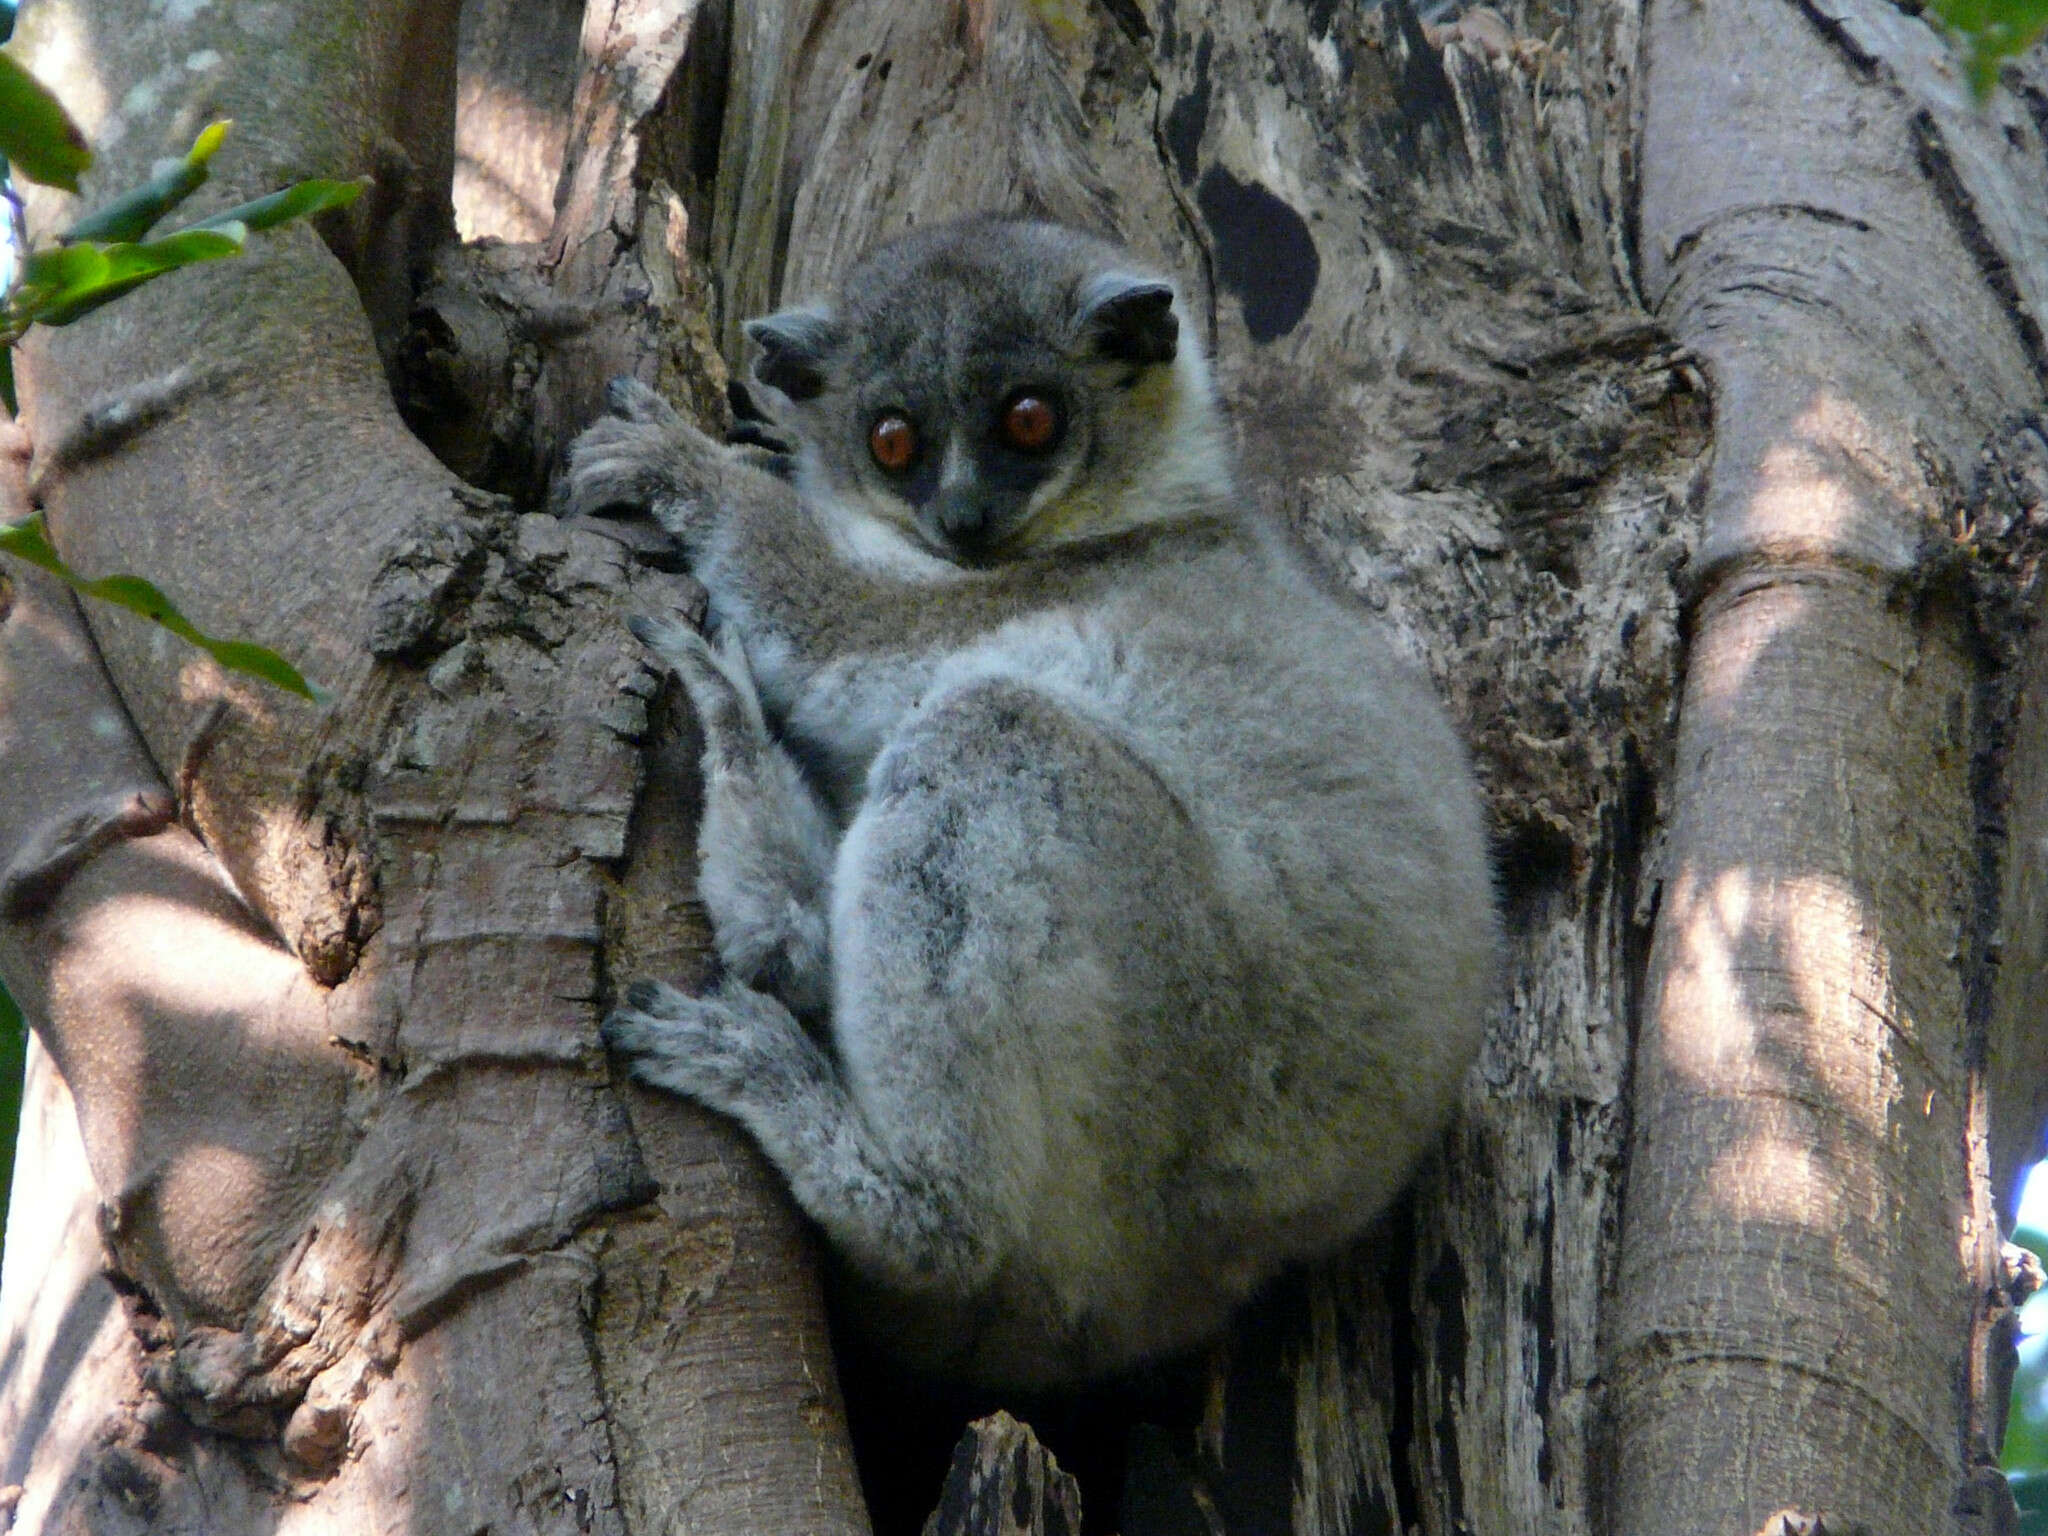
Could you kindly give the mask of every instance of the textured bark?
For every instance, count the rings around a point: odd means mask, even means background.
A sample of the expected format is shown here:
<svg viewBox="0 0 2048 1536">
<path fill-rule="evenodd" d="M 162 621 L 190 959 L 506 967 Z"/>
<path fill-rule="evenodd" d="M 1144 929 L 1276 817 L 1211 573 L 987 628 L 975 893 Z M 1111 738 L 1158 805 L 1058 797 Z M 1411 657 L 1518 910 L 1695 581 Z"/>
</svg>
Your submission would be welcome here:
<svg viewBox="0 0 2048 1536">
<path fill-rule="evenodd" d="M 1210 301 L 1218 363 L 1256 493 L 1276 499 L 1364 595 L 1407 627 L 1460 706 L 1496 790 L 1517 939 L 1511 996 L 1444 1164 L 1382 1239 L 1399 1254 L 1379 1304 L 1370 1260 L 1313 1277 L 1246 1324 L 1216 1386 L 1202 1446 L 1225 1526 L 1315 1529 L 1750 1531 L 1803 1505 L 1884 1531 L 1989 1519 L 2001 1491 L 1985 1473 L 1998 1387 L 1984 1360 L 2003 1305 L 1988 1195 L 1983 1070 L 1999 879 L 2023 878 L 1991 815 L 2007 766 L 1997 660 L 1978 643 L 1996 579 L 1942 601 L 1960 485 L 2040 388 L 2027 327 L 2043 222 L 2039 131 L 2010 98 L 1980 124 L 1935 75 L 1939 42 L 1910 18 L 1759 6 L 1741 14 L 1657 11 L 1646 119 L 1629 89 L 1639 18 L 1625 5 L 1466 19 L 1432 36 L 1396 7 L 1369 18 L 1339 8 L 891 6 L 778 7 L 778 36 L 801 35 L 783 182 L 759 194 L 791 209 L 779 302 L 819 289 L 847 252 L 905 224 L 994 203 L 1117 228 Z M 1626 1052 L 1653 912 L 1659 935 L 1628 1244 L 1617 1247 Z M 1704 917 L 1748 988 L 1745 1046 L 1723 1040 L 1731 1000 L 1673 988 Z M 1684 730 L 1671 763 L 1681 611 L 1697 627 Z M 1673 1085 L 1674 1058 L 1705 1051 L 1709 1079 Z M 1876 502 L 1821 538 L 1809 516 Z M 1808 81 L 1846 64 L 1837 95 L 1816 101 Z M 1276 1449 L 1269 1432 L 1291 1394 L 1295 1436 Z M 1619 1311 L 1606 1320 L 1601 1299 L 1625 1253 Z M 1714 389 L 1712 473 L 1697 394 Z M 1805 508 L 1758 496 L 1767 469 Z M 723 291 L 760 284 L 744 251 Z M 1638 267 L 1633 175 L 1645 185 Z"/>
<path fill-rule="evenodd" d="M 1037 1441 L 1030 1429 L 1003 1412 L 972 1425 L 959 1443 L 935 1512 L 925 1527 L 925 1536 L 1021 1536 L 1041 1532 L 1048 1536 L 1072 1536 L 1081 1529 L 1078 1488 Z"/>
<path fill-rule="evenodd" d="M 5 629 L 14 781 L 29 785 L 52 762 L 92 764 L 92 794 L 60 768 L 61 804 L 9 792 L 11 873 L 47 868 L 56 823 L 169 782 L 182 824 L 151 837 L 91 832 L 106 847 L 8 912 L 6 972 L 74 1093 L 93 1193 L 61 1187 L 19 1209 L 99 1210 L 129 1329 L 84 1335 L 113 1294 L 85 1263 L 94 1224 L 73 1222 L 46 1286 L 9 1288 L 9 1339 L 60 1341 L 35 1373 L 9 1375 L 0 1412 L 19 1529 L 630 1529 L 684 1516 L 712 1528 L 861 1528 L 807 1241 L 756 1153 L 727 1126 L 611 1086 L 595 1029 L 609 962 L 688 975 L 703 935 L 685 909 L 689 744 L 620 622 L 625 610 L 690 608 L 698 594 L 684 578 L 635 562 L 617 537 L 516 508 L 456 481 L 399 422 L 379 356 L 398 362 L 412 291 L 449 227 L 454 8 L 75 7 L 52 0 L 24 12 L 20 34 L 106 152 L 88 192 L 103 195 L 211 115 L 238 119 L 218 199 L 305 172 L 377 171 L 362 217 L 326 230 L 335 253 L 302 230 L 61 333 L 26 356 L 21 381 L 39 495 L 66 556 L 87 569 L 147 569 L 209 630 L 257 636 L 291 654 L 336 695 L 317 711 L 224 677 L 120 615 L 92 616 L 137 737 L 105 705 L 46 706 L 93 657 L 17 602 Z M 558 337 L 592 311 L 572 293 L 541 314 Z"/>
<path fill-rule="evenodd" d="M 2011 1508 L 1993 1468 L 2008 1313 L 1989 1192 L 2032 1135 L 2048 1074 L 2028 1012 L 2048 980 L 2048 746 L 2034 617 L 2048 470 L 2040 412 L 2048 277 L 2048 91 L 2030 62 L 1978 116 L 1923 22 L 1871 0 L 1522 4 L 1425 24 L 1410 8 L 1194 0 L 597 0 L 565 69 L 572 8 L 473 5 L 458 147 L 392 60 L 446 52 L 439 9 L 294 20 L 326 30 L 161 93 L 166 117 L 211 90 L 250 130 L 245 175 L 377 166 L 389 190 L 325 251 L 303 235 L 250 262 L 179 279 L 189 320 L 113 306 L 26 369 L 39 481 L 64 549 L 85 566 L 146 568 L 208 625 L 283 645 L 340 695 L 324 716 L 229 683 L 115 616 L 95 631 L 147 751 L 107 752 L 80 734 L 108 709 L 74 629 L 0 625 L 0 688 L 74 732 L 0 752 L 0 852 L 37 897 L 0 937 L 77 1100 L 84 1151 L 65 1150 L 54 1074 L 33 1131 L 105 1201 L 123 1301 L 90 1273 L 92 1195 L 68 1182 L 48 1209 L 68 1240 L 9 1249 L 0 1429 L 29 1529 L 151 1489 L 153 1528 L 277 1525 L 755 1530 L 860 1528 L 803 1237 L 748 1147 L 690 1111 L 613 1094 L 591 1026 L 613 977 L 696 972 L 702 928 L 673 905 L 691 869 L 692 743 L 618 632 L 618 612 L 700 600 L 643 530 L 554 524 L 457 483 L 396 425 L 380 356 L 413 428 L 464 479 L 530 508 L 610 373 L 635 372 L 715 421 L 744 316 L 818 292 L 863 246 L 911 223 L 998 205 L 1116 232 L 1179 277 L 1205 318 L 1248 484 L 1435 672 L 1493 796 L 1512 949 L 1498 1014 L 1443 1153 L 1355 1253 L 1274 1286 L 1211 1357 L 1089 1399 L 1028 1408 L 1103 1531 L 1544 1534 L 1999 1531 Z M 158 982 L 95 998 L 142 939 L 86 919 L 169 881 L 273 990 L 181 1013 Z M 42 0 L 23 19 L 31 40 L 90 33 L 96 133 L 128 85 L 202 42 Z M 1038 1449 L 991 1428 L 949 1507 L 1048 1531 L 1074 1514 Z M 920 1412 L 946 1421 L 892 1509 L 932 1510 L 967 1407 L 866 1383 L 871 1445 Z M 452 165 L 461 227 L 514 243 L 433 253 Z M 141 403 L 143 431 L 114 439 L 87 408 L 104 395 Z M 159 149 L 138 122 L 108 178 Z M 2019 1108 L 1990 1141 L 1992 1086 Z M 230 1179 L 196 1147 L 245 1149 Z"/>
<path fill-rule="evenodd" d="M 1788 6 L 1656 7 L 1648 33 L 1642 227 L 1647 287 L 1713 380 L 1717 416 L 1649 1001 L 1643 1019 L 1622 1270 L 1612 1332 L 1618 1528 L 1633 1532 L 1751 1530 L 1786 1508 L 1881 1532 L 1996 1528 L 1995 1416 L 1983 1358 L 2002 1287 L 1988 1181 L 1984 1055 L 1996 930 L 1997 713 L 1967 585 L 1952 578 L 1961 486 L 1984 448 L 2040 400 L 2038 249 L 2048 205 L 2040 131 L 2010 96 L 1974 113 L 1930 33 L 1885 5 Z M 1980 263 L 1996 250 L 2010 263 L 2003 288 Z"/>
</svg>

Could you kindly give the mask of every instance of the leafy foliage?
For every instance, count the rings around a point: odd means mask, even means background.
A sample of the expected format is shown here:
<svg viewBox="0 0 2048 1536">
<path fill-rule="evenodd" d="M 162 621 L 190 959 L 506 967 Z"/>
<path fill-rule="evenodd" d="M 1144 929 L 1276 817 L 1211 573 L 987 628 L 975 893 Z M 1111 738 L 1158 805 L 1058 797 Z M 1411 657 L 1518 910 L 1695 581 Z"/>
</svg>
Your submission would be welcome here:
<svg viewBox="0 0 2048 1536">
<path fill-rule="evenodd" d="M 2009 1479 L 2019 1511 L 2018 1536 L 2048 1536 L 2048 1475 L 2036 1474 L 2010 1474 Z"/>
<path fill-rule="evenodd" d="M 25 331 L 27 324 L 66 325 L 155 276 L 198 262 L 238 254 L 242 247 L 242 233 L 237 226 L 233 232 L 195 228 L 148 243 L 93 243 L 62 245 L 30 254 L 9 297 L 9 318 Z"/>
<path fill-rule="evenodd" d="M 246 642 L 214 639 L 197 630 L 158 588 L 144 578 L 131 575 L 114 575 L 96 579 L 83 577 L 66 565 L 49 543 L 41 512 L 19 523 L 0 526 L 0 549 L 54 574 L 83 595 L 123 607 L 149 619 L 212 656 L 224 668 L 254 676 L 316 702 L 324 696 L 282 657 L 263 647 Z"/>
<path fill-rule="evenodd" d="M 1957 39 L 1963 49 L 1966 74 L 1974 94 L 1981 102 L 1996 83 L 2001 62 L 2031 48 L 2048 29 L 2048 0 L 1931 0 L 1931 10 Z"/>
<path fill-rule="evenodd" d="M 216 213 L 165 235 L 149 238 L 156 225 L 208 180 L 210 163 L 232 126 L 221 120 L 204 128 L 184 156 L 159 161 L 148 180 L 77 221 L 53 246 L 30 252 L 0 305 L 0 402 L 11 415 L 17 411 L 11 349 L 31 325 L 65 326 L 143 285 L 182 268 L 240 254 L 249 234 L 354 203 L 369 181 L 308 180 Z M 56 574 L 82 594 L 136 611 L 212 655 L 222 665 L 317 701 L 321 695 L 288 661 L 262 646 L 204 636 L 153 583 L 129 574 L 87 579 L 66 566 L 49 542 L 39 514 L 19 524 L 0 527 L 0 549 Z M 92 162 L 82 134 L 52 94 L 6 54 L 0 52 L 0 154 L 28 179 L 76 192 L 79 174 Z"/>
<path fill-rule="evenodd" d="M 78 242 L 122 242 L 140 239 L 161 219 L 207 180 L 209 163 L 230 130 L 231 123 L 220 120 L 202 130 L 185 156 L 160 161 L 152 168 L 151 178 L 98 210 L 81 218 L 60 239 L 66 244 Z"/>
<path fill-rule="evenodd" d="M 92 157 L 81 132 L 51 92 L 10 56 L 0 52 L 0 154 L 27 179 L 76 193 L 78 176 L 90 163 Z"/>
<path fill-rule="evenodd" d="M 2019 1346 L 2019 1362 L 2014 1378 L 2001 1460 L 2020 1511 L 2019 1536 L 2048 1536 L 2048 1334 L 2040 1331 L 2040 1314 L 2048 1308 L 2048 1293 L 2044 1293 L 2021 1311 L 2022 1329 L 2027 1331 Z M 2014 1231 L 2012 1240 L 2048 1264 L 2048 1232 L 2023 1226 Z"/>
<path fill-rule="evenodd" d="M 31 325 L 64 326 L 151 280 L 192 265 L 239 254 L 249 233 L 352 204 L 368 181 L 310 180 L 220 212 L 164 236 L 147 238 L 154 227 L 208 179 L 209 164 L 232 126 L 223 120 L 204 128 L 184 156 L 159 162 L 147 181 L 79 220 L 51 247 L 30 253 L 0 312 L 0 346 L 11 346 Z M 17 156 L 16 141 L 29 137 L 18 123 L 6 123 L 0 134 L 0 151 Z M 13 412 L 15 404 L 10 379 L 0 379 L 0 402 Z M 46 162 L 49 131 L 31 146 Z M 24 173 L 33 175 L 26 160 L 17 160 Z M 66 117 L 62 127 L 77 133 Z"/>
</svg>

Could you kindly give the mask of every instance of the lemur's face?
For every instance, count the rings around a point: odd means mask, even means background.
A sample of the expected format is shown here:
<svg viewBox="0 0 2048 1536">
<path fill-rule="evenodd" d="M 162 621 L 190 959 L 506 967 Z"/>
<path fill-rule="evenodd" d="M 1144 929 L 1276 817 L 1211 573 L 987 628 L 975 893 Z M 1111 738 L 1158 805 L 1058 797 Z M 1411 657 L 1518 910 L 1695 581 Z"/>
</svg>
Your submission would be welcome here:
<svg viewBox="0 0 2048 1536">
<path fill-rule="evenodd" d="M 1064 230 L 1022 225 L 1030 268 L 1018 269 L 1018 241 L 975 241 L 987 223 L 954 226 L 886 248 L 851 276 L 831 311 L 792 311 L 749 326 L 763 353 L 756 375 L 794 401 L 802 471 L 820 497 L 893 526 L 929 552 L 962 565 L 984 566 L 1107 523 L 1130 464 L 1156 448 L 1170 410 L 1177 328 L 1168 285 L 1105 265 L 1105 247 Z"/>
<path fill-rule="evenodd" d="M 948 283 L 851 336 L 844 388 L 830 401 L 830 421 L 821 424 L 819 457 L 835 485 L 853 491 L 882 518 L 902 524 L 932 551 L 963 563 L 982 564 L 1028 542 L 1033 519 L 1070 487 L 1090 456 L 1103 403 L 1085 375 L 1009 297 L 947 292 Z"/>
</svg>

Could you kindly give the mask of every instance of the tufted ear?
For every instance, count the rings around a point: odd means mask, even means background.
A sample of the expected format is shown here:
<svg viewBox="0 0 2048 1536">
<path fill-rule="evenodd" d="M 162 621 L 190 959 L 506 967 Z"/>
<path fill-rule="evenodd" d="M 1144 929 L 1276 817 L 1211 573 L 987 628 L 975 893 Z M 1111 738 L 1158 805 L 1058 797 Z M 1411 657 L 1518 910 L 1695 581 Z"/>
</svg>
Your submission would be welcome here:
<svg viewBox="0 0 2048 1536">
<path fill-rule="evenodd" d="M 1122 363 L 1144 365 L 1172 362 L 1177 350 L 1178 322 L 1173 310 L 1173 288 L 1160 280 L 1113 272 L 1100 275 L 1084 285 L 1079 296 L 1080 330 L 1084 347 L 1096 355 Z"/>
<path fill-rule="evenodd" d="M 814 398 L 824 389 L 826 364 L 845 338 L 838 322 L 826 311 L 813 308 L 795 308 L 745 322 L 744 331 L 760 350 L 753 366 L 753 376 L 796 402 Z"/>
</svg>

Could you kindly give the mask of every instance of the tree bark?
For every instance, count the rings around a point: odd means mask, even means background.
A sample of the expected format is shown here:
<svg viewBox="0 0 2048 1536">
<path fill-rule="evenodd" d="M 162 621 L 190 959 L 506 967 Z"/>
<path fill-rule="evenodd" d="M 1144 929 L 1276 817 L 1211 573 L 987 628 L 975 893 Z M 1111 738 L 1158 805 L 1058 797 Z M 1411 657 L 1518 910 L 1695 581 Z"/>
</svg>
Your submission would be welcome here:
<svg viewBox="0 0 2048 1536">
<path fill-rule="evenodd" d="M 1643 230 L 1646 289 L 1709 372 L 1717 409 L 1658 925 L 1640 1044 L 1628 1202 L 1612 1348 L 1618 1528 L 1641 1532 L 1757 1529 L 1781 1509 L 1878 1530 L 1992 1530 L 2006 1496 L 1994 1460 L 2002 1409 L 1985 1356 L 2003 1300 L 1989 1178 L 1986 1052 L 2002 864 L 2038 857 L 1999 836 L 2006 706 L 1980 632 L 1997 622 L 1956 566 L 1971 559 L 1972 469 L 2040 399 L 2039 257 L 2048 209 L 2039 128 L 2009 95 L 1974 111 L 1937 39 L 1887 6 L 1655 6 L 1646 32 Z"/>
<path fill-rule="evenodd" d="M 181 826 L 148 838 L 87 832 L 109 846 L 12 918 L 9 978 L 72 1086 L 114 1268 L 135 1320 L 86 1435 L 48 1433 L 60 1359 L 10 1393 L 5 1428 L 18 1527 L 544 1529 L 623 1530 L 683 1517 L 712 1528 L 861 1529 L 807 1240 L 757 1155 L 727 1126 L 610 1085 L 595 1029 L 608 963 L 686 974 L 703 944 L 684 910 L 688 742 L 621 625 L 622 611 L 693 604 L 685 579 L 634 563 L 617 539 L 514 507 L 456 481 L 399 422 L 379 356 L 397 362 L 414 286 L 449 229 L 456 12 L 449 5 L 182 11 L 50 1 L 21 16 L 23 41 L 105 151 L 88 193 L 104 196 L 216 114 L 239 120 L 217 201 L 299 174 L 375 169 L 380 187 L 323 245 L 303 230 L 43 341 L 23 358 L 24 419 L 36 442 L 35 486 L 66 556 L 84 568 L 150 570 L 204 627 L 281 646 L 336 695 L 322 712 L 254 692 L 118 617 L 93 617 L 140 742 L 128 752 L 174 787 Z M 106 1310 L 107 1287 L 68 1257 L 74 1290 L 12 1293 L 17 1341 Z M 39 700 L 47 667 L 29 658 L 22 693 Z M 97 744 L 77 731 L 60 749 L 91 762 Z M 30 819 L 15 842 L 41 848 L 50 828 Z"/>
<path fill-rule="evenodd" d="M 2011 1511 L 1994 1466 L 2009 1313 L 1990 1195 L 2036 1133 L 2048 1067 L 2025 1022 L 2048 968 L 2041 885 L 2048 799 L 2035 574 L 2048 507 L 2041 315 L 2048 275 L 2048 88 L 2030 60 L 1979 115 L 1926 24 L 1871 0 L 1524 4 L 1425 23 L 1411 8 L 1173 0 L 600 0 L 584 9 L 573 89 L 559 66 L 572 12 L 473 5 L 460 93 L 447 70 L 448 8 L 260 9 L 304 30 L 247 51 L 140 5 L 36 0 L 22 29 L 98 141 L 159 60 L 218 50 L 110 147 L 106 187 L 231 101 L 252 178 L 377 167 L 384 193 L 349 227 L 157 287 L 164 307 L 114 306 L 26 360 L 25 411 L 60 546 L 85 567 L 146 569 L 206 625 L 279 644 L 337 692 L 325 716 L 249 692 L 113 616 L 93 630 L 146 749 L 98 746 L 92 658 L 67 620 L 0 626 L 10 719 L 52 710 L 46 746 L 0 752 L 0 842 L 38 899 L 10 919 L 0 959 L 76 1098 L 84 1151 L 67 1150 L 53 1072 L 22 1158 L 77 1170 L 37 1229 L 68 1240 L 9 1245 L 0 1429 L 26 1530 L 149 1481 L 161 1530 L 213 1499 L 212 1528 L 377 1516 L 428 1528 L 851 1530 L 861 1525 L 804 1238 L 750 1148 L 694 1112 L 612 1088 L 591 1026 L 615 979 L 701 965 L 702 927 L 673 906 L 691 871 L 691 744 L 674 700 L 638 671 L 616 616 L 699 596 L 633 529 L 553 524 L 530 509 L 609 373 L 636 372 L 715 421 L 743 317 L 818 292 L 864 246 L 910 224 L 996 205 L 1117 233 L 1194 295 L 1234 418 L 1246 484 L 1433 669 L 1473 745 L 1494 806 L 1512 950 L 1498 1013 L 1445 1150 L 1356 1253 L 1275 1286 L 1210 1357 L 1094 1406 L 1033 1405 L 1096 1529 L 1398 1533 L 1995 1532 Z M 194 1010 L 146 945 L 168 881 L 252 978 Z M 1035 1449 L 1008 1464 L 987 1431 L 977 1487 L 1022 1475 L 1048 1516 L 961 1494 L 955 1510 L 1047 1530 L 1072 1512 Z M 526 243 L 439 253 L 452 175 L 462 230 Z M 97 1199 L 123 1300 L 89 1276 Z M 943 1453 L 910 1503 L 938 1505 Z"/>
</svg>

